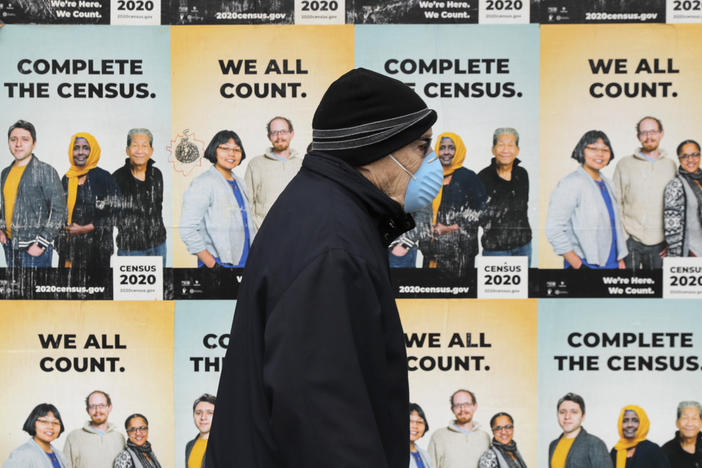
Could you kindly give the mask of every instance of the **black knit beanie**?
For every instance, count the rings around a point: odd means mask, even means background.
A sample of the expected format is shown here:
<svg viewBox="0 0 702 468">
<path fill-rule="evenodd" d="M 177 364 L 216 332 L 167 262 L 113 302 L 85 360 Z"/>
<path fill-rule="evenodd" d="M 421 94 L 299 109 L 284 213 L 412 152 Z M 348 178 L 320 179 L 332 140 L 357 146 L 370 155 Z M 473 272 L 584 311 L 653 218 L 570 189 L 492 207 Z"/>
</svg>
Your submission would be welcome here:
<svg viewBox="0 0 702 468">
<path fill-rule="evenodd" d="M 428 108 L 422 99 L 409 87 L 397 80 L 363 68 L 358 68 L 348 72 L 332 83 L 322 98 L 313 118 L 313 148 L 341 159 L 353 166 L 364 165 L 386 156 L 394 151 L 407 145 L 418 138 L 433 125 L 437 118 L 436 112 Z"/>
</svg>

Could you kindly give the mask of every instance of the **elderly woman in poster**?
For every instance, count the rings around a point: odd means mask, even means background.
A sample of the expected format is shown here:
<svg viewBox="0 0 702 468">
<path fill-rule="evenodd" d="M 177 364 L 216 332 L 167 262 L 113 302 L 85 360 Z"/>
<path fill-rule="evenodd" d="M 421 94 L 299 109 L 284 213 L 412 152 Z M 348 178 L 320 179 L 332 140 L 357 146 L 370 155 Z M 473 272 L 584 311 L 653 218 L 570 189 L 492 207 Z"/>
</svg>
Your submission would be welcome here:
<svg viewBox="0 0 702 468">
<path fill-rule="evenodd" d="M 204 157 L 213 164 L 208 170 L 194 179 L 184 194 L 179 230 L 182 239 L 190 253 L 198 257 L 198 267 L 212 268 L 216 266 L 231 268 L 236 267 L 244 267 L 255 232 L 249 194 L 244 181 L 232 171 L 245 159 L 246 154 L 239 136 L 231 130 L 222 130 L 215 135 L 207 146 Z"/>
<path fill-rule="evenodd" d="M 560 180 L 556 188 L 551 195 L 546 222 L 546 235 L 556 254 L 563 256 L 565 268 L 578 268 L 609 269 L 624 268 L 624 258 L 628 253 L 613 183 L 599 172 L 615 158 L 608 136 L 604 132 L 597 130 L 590 130 L 582 136 L 570 156 L 581 164 L 576 170 Z"/>
<path fill-rule="evenodd" d="M 72 136 L 68 151 L 70 167 L 61 180 L 67 199 L 67 224 L 64 235 L 60 237 L 58 246 L 59 260 L 59 267 L 79 269 L 110 268 L 110 258 L 114 250 L 113 229 L 118 211 L 120 192 L 116 181 L 110 173 L 96 166 L 100 159 L 101 149 L 95 137 L 88 133 L 78 133 Z"/>
<path fill-rule="evenodd" d="M 685 140 L 678 145 L 677 152 L 680 164 L 678 171 L 678 175 L 667 184 L 664 193 L 664 229 L 665 239 L 668 245 L 668 256 L 702 256 L 702 171 L 700 167 L 700 145 L 694 140 Z"/>
<path fill-rule="evenodd" d="M 618 420 L 618 430 L 620 438 L 610 452 L 615 468 L 670 468 L 669 460 L 658 445 L 646 439 L 650 424 L 647 415 L 643 409 L 635 405 L 629 405 L 622 408 Z"/>
<path fill-rule="evenodd" d="M 442 189 L 432 203 L 431 226 L 431 236 L 422 236 L 419 247 L 424 257 L 423 267 L 443 269 L 459 276 L 465 276 L 474 266 L 474 261 L 478 251 L 478 229 L 486 213 L 486 189 L 476 173 L 462 166 L 466 156 L 466 148 L 459 135 L 449 132 L 444 132 L 438 136 L 435 149 L 443 168 L 444 177 Z"/>
</svg>

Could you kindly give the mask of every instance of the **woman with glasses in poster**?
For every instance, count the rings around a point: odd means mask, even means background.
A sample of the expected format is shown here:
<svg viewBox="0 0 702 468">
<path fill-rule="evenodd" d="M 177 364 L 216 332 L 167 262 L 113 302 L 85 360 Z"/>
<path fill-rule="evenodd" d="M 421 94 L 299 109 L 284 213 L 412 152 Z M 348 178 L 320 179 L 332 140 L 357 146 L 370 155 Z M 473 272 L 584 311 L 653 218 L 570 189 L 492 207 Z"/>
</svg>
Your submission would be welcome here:
<svg viewBox="0 0 702 468">
<path fill-rule="evenodd" d="M 243 180 L 232 171 L 247 157 L 238 134 L 230 130 L 222 130 L 213 137 L 205 151 L 204 157 L 213 164 L 208 170 L 194 179 L 184 194 L 179 230 L 182 239 L 189 253 L 196 255 L 198 259 L 198 267 L 212 268 L 216 266 L 231 268 L 243 268 L 255 233 L 249 194 Z"/>
<path fill-rule="evenodd" d="M 162 468 L 157 458 L 148 439 L 149 434 L 148 421 L 142 414 L 136 413 L 126 417 L 125 426 L 128 438 L 126 448 L 118 454 L 114 461 L 113 468 Z"/>
<path fill-rule="evenodd" d="M 678 257 L 693 257 L 702 255 L 702 171 L 700 167 L 700 145 L 694 140 L 689 139 L 680 143 L 676 149 L 680 164 L 677 176 L 668 183 L 664 192 L 664 231 L 665 239 L 668 245 L 668 255 Z"/>
<path fill-rule="evenodd" d="M 614 158 L 610 140 L 604 132 L 597 130 L 590 130 L 583 135 L 570 156 L 580 163 L 580 167 L 559 181 L 558 185 L 551 195 L 546 222 L 546 235 L 556 254 L 563 256 L 565 268 L 621 269 L 625 268 L 624 259 L 628 253 L 614 186 L 601 172 Z"/>
<path fill-rule="evenodd" d="M 431 468 L 431 466 L 427 452 L 415 444 L 429 429 L 425 414 L 422 408 L 417 403 L 410 403 L 409 408 L 409 430 L 410 428 L 409 443 L 410 455 L 409 468 Z"/>
<path fill-rule="evenodd" d="M 65 430 L 60 414 L 53 404 L 43 403 L 36 406 L 28 416 L 22 429 L 30 435 L 31 439 L 11 452 L 8 458 L 3 465 L 3 468 L 25 468 L 29 467 L 42 468 L 68 468 L 68 463 L 62 452 L 54 447 L 51 443 Z"/>
<path fill-rule="evenodd" d="M 514 425 L 513 418 L 508 413 L 500 412 L 491 417 L 490 426 L 493 433 L 493 438 L 490 447 L 484 452 L 479 461 L 478 468 L 526 468 L 526 464 L 518 450 L 516 443 L 513 439 L 514 431 Z"/>
</svg>

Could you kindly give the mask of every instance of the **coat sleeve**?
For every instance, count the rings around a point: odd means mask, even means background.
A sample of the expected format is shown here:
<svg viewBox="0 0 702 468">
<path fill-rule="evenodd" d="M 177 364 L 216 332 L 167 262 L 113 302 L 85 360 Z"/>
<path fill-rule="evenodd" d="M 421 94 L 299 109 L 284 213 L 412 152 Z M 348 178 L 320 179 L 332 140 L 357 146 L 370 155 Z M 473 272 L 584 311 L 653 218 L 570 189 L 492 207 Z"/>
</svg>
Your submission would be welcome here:
<svg viewBox="0 0 702 468">
<path fill-rule="evenodd" d="M 71 434 L 69 434 L 66 439 L 63 450 L 63 453 L 70 467 L 72 465 L 73 461 L 72 445 L 72 441 Z"/>
<path fill-rule="evenodd" d="M 180 220 L 179 225 L 179 233 L 182 240 L 185 244 L 189 253 L 196 254 L 206 249 L 205 242 L 199 230 L 201 222 L 206 213 L 210 203 L 210 191 L 207 187 L 203 187 L 199 180 L 196 177 L 191 183 L 183 195 L 183 200 Z"/>
<path fill-rule="evenodd" d="M 55 240 L 60 230 L 64 227 L 67 217 L 67 206 L 66 197 L 59 177 L 57 172 L 54 168 L 50 166 L 46 168 L 46 173 L 44 179 L 46 184 L 41 187 L 48 210 L 48 217 L 42 228 L 38 234 L 36 240 L 39 245 L 45 248 Z"/>
<path fill-rule="evenodd" d="M 385 443 L 388 436 L 389 398 L 406 399 L 406 379 L 404 394 L 393 386 L 398 382 L 392 377 L 397 368 L 388 364 L 393 352 L 392 341 L 404 352 L 401 330 L 389 334 L 384 314 L 397 314 L 396 310 L 383 310 L 375 276 L 365 262 L 340 249 L 329 249 L 303 269 L 269 314 L 264 335 L 263 383 L 270 405 L 271 426 L 282 457 L 289 467 L 326 468 L 330 466 L 388 468 Z"/>
<path fill-rule="evenodd" d="M 439 467 L 444 466 L 443 458 L 443 454 L 440 448 L 440 444 L 437 443 L 435 435 L 433 435 L 431 439 L 427 449 L 432 467 Z"/>
<path fill-rule="evenodd" d="M 257 165 L 253 161 L 247 165 L 244 177 L 244 181 L 245 185 L 248 190 L 249 198 L 252 208 L 250 215 L 254 223 L 256 229 L 259 229 L 262 223 L 263 219 L 258 217 L 257 208 L 259 207 L 260 201 L 258 198 L 258 191 L 259 187 L 254 179 L 254 166 Z"/>
<path fill-rule="evenodd" d="M 664 209 L 663 213 L 664 223 L 664 234 L 665 240 L 668 245 L 668 256 L 675 257 L 683 256 L 683 242 L 685 230 L 685 212 L 686 206 L 685 193 L 680 179 L 676 177 L 667 184 L 664 191 Z"/>
<path fill-rule="evenodd" d="M 590 466 L 601 468 L 614 468 L 610 454 L 607 450 L 607 448 L 603 441 L 597 438 L 593 438 L 592 443 L 590 444 L 588 456 L 590 462 Z"/>
<path fill-rule="evenodd" d="M 546 225 L 545 229 L 547 238 L 552 245 L 555 253 L 558 255 L 562 255 L 574 249 L 574 243 L 575 237 L 571 222 L 571 217 L 578 203 L 577 193 L 572 192 L 578 188 L 568 183 L 566 179 L 562 179 L 558 184 L 556 188 L 551 195 L 547 216 Z"/>
</svg>

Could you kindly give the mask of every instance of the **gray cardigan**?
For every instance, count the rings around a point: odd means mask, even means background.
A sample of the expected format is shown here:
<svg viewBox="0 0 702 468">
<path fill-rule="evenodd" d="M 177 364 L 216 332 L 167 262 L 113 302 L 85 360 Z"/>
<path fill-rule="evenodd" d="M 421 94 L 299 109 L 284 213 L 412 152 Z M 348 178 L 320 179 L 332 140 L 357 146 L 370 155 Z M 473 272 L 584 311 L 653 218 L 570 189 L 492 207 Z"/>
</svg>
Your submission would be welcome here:
<svg viewBox="0 0 702 468">
<path fill-rule="evenodd" d="M 582 427 L 580 432 L 576 437 L 567 455 L 566 459 L 565 468 L 613 468 L 613 464 L 606 446 L 602 440 L 595 436 L 590 434 Z M 547 467 L 550 467 L 553 454 L 558 443 L 562 436 L 550 442 Z"/>
<path fill-rule="evenodd" d="M 184 194 L 179 229 L 180 235 L 189 253 L 196 254 L 206 249 L 223 263 L 238 264 L 244 249 L 245 235 L 243 221 L 237 202 L 231 187 L 225 178 L 214 166 L 194 179 Z M 249 238 L 252 242 L 255 232 L 249 194 L 243 180 L 232 173 L 243 197 L 248 219 Z"/>
<path fill-rule="evenodd" d="M 551 195 L 546 222 L 546 235 L 556 254 L 563 255 L 571 250 L 591 264 L 604 265 L 609 255 L 612 239 L 608 211 L 598 185 L 582 167 L 560 180 L 556 188 Z M 617 238 L 617 260 L 623 259 L 627 255 L 626 236 L 621 223 L 621 217 L 613 184 L 606 177 L 602 177 L 612 202 L 615 218 L 615 226 Z"/>
<path fill-rule="evenodd" d="M 32 439 L 31 439 L 11 452 L 8 458 L 3 464 L 3 468 L 53 468 L 50 459 L 41 447 Z M 51 447 L 59 462 L 62 467 L 67 467 L 69 466 L 62 452 L 52 445 Z"/>
</svg>

